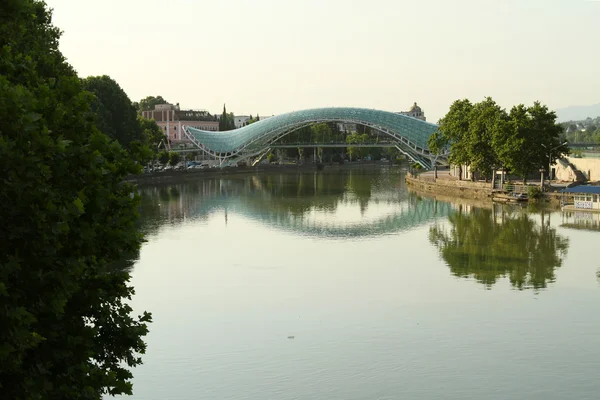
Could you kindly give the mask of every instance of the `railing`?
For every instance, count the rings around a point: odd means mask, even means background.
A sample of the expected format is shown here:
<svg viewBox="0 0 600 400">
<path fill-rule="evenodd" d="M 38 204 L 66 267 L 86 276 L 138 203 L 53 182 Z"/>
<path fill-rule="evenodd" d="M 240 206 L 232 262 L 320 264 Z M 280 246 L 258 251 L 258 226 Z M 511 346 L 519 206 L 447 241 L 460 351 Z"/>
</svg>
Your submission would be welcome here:
<svg viewBox="0 0 600 400">
<path fill-rule="evenodd" d="M 272 144 L 272 147 L 280 148 L 285 147 L 376 147 L 393 147 L 398 143 L 394 142 L 382 141 L 376 142 L 356 143 L 338 142 L 333 141 L 328 143 L 327 142 L 289 143 L 276 143 Z"/>
<path fill-rule="evenodd" d="M 523 194 L 527 194 L 528 192 L 529 185 L 518 184 L 514 184 L 510 183 L 512 184 L 504 184 L 502 188 L 501 189 L 507 192 L 514 193 Z"/>
</svg>

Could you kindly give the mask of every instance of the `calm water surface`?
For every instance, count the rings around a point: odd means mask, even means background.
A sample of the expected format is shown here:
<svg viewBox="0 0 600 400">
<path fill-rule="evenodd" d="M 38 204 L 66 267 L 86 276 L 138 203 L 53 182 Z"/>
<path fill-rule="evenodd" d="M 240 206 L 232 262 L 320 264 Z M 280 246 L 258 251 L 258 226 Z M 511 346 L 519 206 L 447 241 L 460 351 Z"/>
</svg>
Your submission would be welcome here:
<svg viewBox="0 0 600 400">
<path fill-rule="evenodd" d="M 144 228 L 148 238 L 133 271 L 134 309 L 151 311 L 154 317 L 143 365 L 135 370 L 134 399 L 283 399 L 600 399 L 600 290 L 599 277 L 600 217 L 590 214 L 564 216 L 559 212 L 545 212 L 416 196 L 405 188 L 401 169 L 376 167 L 323 172 L 277 173 L 206 179 L 183 184 L 142 187 Z"/>
</svg>

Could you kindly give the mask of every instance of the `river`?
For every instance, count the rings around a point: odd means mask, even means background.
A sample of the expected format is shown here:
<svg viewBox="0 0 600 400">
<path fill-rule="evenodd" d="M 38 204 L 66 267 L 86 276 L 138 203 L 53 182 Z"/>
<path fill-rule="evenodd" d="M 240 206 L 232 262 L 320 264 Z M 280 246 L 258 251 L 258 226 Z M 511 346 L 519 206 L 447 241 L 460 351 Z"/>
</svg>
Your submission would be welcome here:
<svg viewBox="0 0 600 400">
<path fill-rule="evenodd" d="M 334 170 L 234 175 L 179 184 L 142 187 L 142 227 L 147 237 L 131 275 L 136 290 L 133 309 L 153 312 L 144 364 L 134 370 L 134 399 L 277 400 L 424 399 L 596 399 L 600 397 L 600 256 L 600 223 L 596 214 L 564 215 L 558 212 L 427 197 L 410 192 L 404 185 L 404 171 L 397 167 L 377 167 Z"/>
</svg>

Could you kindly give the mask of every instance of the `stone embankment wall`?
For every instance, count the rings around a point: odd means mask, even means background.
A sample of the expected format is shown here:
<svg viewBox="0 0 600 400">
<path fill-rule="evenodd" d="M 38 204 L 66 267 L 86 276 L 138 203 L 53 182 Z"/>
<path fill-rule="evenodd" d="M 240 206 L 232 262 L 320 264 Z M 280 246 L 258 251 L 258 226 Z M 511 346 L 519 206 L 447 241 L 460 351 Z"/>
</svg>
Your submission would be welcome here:
<svg viewBox="0 0 600 400">
<path fill-rule="evenodd" d="M 437 179 L 427 176 L 426 177 L 407 174 L 406 179 L 406 184 L 422 192 L 427 192 L 438 195 L 468 199 L 489 199 L 491 202 L 492 193 L 491 182 L 476 182 L 459 180 Z M 548 192 L 544 194 L 545 200 L 549 202 L 554 206 L 558 205 L 563 201 L 572 201 L 572 195 L 558 192 Z"/>
<path fill-rule="evenodd" d="M 412 186 L 421 191 L 450 196 L 465 198 L 477 199 L 490 198 L 492 193 L 491 183 L 456 180 L 436 179 L 432 177 L 421 177 L 410 174 L 407 174 L 406 179 L 406 183 L 410 186 Z"/>
</svg>

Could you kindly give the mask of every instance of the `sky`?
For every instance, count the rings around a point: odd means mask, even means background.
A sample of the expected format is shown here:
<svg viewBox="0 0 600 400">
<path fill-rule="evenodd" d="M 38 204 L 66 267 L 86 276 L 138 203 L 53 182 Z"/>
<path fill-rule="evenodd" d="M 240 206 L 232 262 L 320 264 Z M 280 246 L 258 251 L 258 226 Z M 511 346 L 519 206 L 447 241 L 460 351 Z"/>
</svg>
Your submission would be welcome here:
<svg viewBox="0 0 600 400">
<path fill-rule="evenodd" d="M 45 0 L 54 11 L 54 24 L 64 32 L 59 47 L 81 77 L 107 74 L 117 81 L 133 101 L 152 95 L 160 95 L 183 108 L 202 109 L 219 114 L 224 104 L 237 115 L 270 115 L 314 107 L 339 106 L 363 107 L 393 111 L 407 110 L 415 101 L 422 107 L 428 121 L 435 122 L 445 114 L 454 100 L 465 98 L 478 102 L 488 95 L 508 109 L 515 104 L 540 101 L 552 108 L 600 103 L 600 0 L 277 0 Z"/>
</svg>

